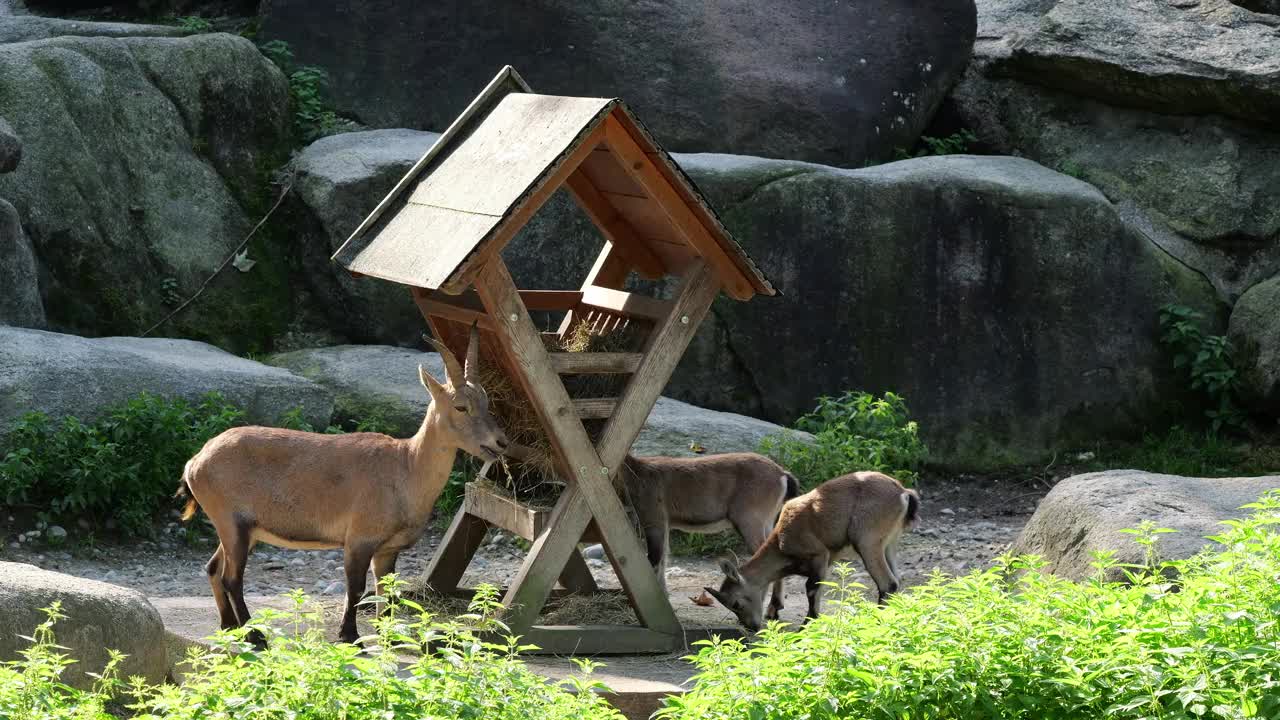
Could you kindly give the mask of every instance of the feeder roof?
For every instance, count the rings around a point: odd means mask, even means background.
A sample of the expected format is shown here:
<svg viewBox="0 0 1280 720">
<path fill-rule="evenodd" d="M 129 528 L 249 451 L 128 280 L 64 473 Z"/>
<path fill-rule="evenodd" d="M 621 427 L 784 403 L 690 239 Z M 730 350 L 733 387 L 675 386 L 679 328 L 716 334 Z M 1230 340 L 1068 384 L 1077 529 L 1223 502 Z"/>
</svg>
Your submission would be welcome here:
<svg viewBox="0 0 1280 720">
<path fill-rule="evenodd" d="M 774 288 L 725 228 L 698 189 L 619 100 L 534 94 L 509 65 L 489 84 L 337 251 L 333 258 L 351 272 L 433 290 L 461 291 L 471 271 L 501 250 L 547 198 L 546 184 L 570 184 L 580 199 L 585 191 L 598 203 L 593 221 L 628 225 L 626 236 L 649 246 L 657 263 L 684 254 L 706 257 L 728 294 L 743 301 L 754 294 L 776 295 Z M 655 170 L 637 185 L 634 174 L 640 164 Z M 628 156 L 637 159 L 630 170 L 622 164 Z M 589 139 L 597 147 L 581 148 Z M 612 134 L 600 130 L 607 123 Z"/>
</svg>

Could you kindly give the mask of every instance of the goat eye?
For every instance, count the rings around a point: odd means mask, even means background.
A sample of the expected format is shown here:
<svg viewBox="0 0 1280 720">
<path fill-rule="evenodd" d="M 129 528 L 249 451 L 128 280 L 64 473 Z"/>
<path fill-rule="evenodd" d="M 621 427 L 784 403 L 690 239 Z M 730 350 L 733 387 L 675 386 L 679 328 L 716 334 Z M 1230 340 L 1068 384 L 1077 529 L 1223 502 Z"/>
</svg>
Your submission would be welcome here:
<svg viewBox="0 0 1280 720">
<path fill-rule="evenodd" d="M 468 405 L 455 405 L 454 408 L 457 412 L 462 413 L 468 413 Z"/>
</svg>

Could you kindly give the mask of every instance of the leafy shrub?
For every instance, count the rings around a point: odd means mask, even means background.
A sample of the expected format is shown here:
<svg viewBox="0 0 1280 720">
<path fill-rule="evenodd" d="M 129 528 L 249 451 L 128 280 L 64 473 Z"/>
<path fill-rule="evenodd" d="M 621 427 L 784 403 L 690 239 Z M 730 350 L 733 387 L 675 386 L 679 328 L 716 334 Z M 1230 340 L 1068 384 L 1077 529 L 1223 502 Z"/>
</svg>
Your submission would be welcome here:
<svg viewBox="0 0 1280 720">
<path fill-rule="evenodd" d="M 493 618 L 497 592 L 490 587 L 472 603 L 471 614 L 452 621 L 438 621 L 411 601 L 393 599 L 391 615 L 377 621 L 378 631 L 365 655 L 356 646 L 326 642 L 316 617 L 304 612 L 305 595 L 294 593 L 295 607 L 288 613 L 263 611 L 252 626 L 270 637 L 269 649 L 255 653 L 243 639 L 245 630 L 219 633 L 214 639 L 215 652 L 193 649 L 188 656 L 189 670 L 182 685 L 147 686 L 138 678 L 127 686 L 110 678 L 95 692 L 81 693 L 57 684 L 57 663 L 44 659 L 56 652 L 51 624 L 43 625 L 29 654 L 41 659 L 39 665 L 29 661 L 0 665 L 0 716 L 17 720 L 56 718 L 103 720 L 112 717 L 103 711 L 109 691 L 125 691 L 134 698 L 129 706 L 138 720 L 193 720 L 197 718 L 343 718 L 347 720 L 385 720 L 389 718 L 485 718 L 531 720 L 556 720 L 587 717 L 612 720 L 622 717 L 593 691 L 601 686 L 588 680 L 569 679 L 552 686 L 526 668 L 514 655 L 515 643 L 482 643 L 479 632 L 501 629 Z M 401 670 L 399 653 L 424 647 L 430 641 L 434 647 Z"/>
<path fill-rule="evenodd" d="M 1205 430 L 1175 426 L 1164 434 L 1147 433 L 1140 443 L 1130 446 L 1111 447 L 1099 452 L 1089 466 L 1090 470 L 1106 470 L 1121 467 L 1166 474 L 1199 477 L 1218 477 L 1280 474 L 1280 447 L 1274 446 L 1244 444 Z"/>
<path fill-rule="evenodd" d="M 910 419 L 904 399 L 889 391 L 881 399 L 864 392 L 850 391 L 836 398 L 821 397 L 815 410 L 796 421 L 794 428 L 814 434 L 815 442 L 811 445 L 787 433 L 768 436 L 761 443 L 759 450 L 789 469 L 807 489 L 834 477 L 856 471 L 871 470 L 884 472 L 909 485 L 915 482 L 926 455 L 926 447 L 919 437 L 917 423 Z"/>
<path fill-rule="evenodd" d="M 329 80 L 327 72 L 316 65 L 295 66 L 293 53 L 286 41 L 272 40 L 259 46 L 260 52 L 280 68 L 288 78 L 291 110 L 293 114 L 293 131 L 296 141 L 305 144 L 332 133 L 343 124 L 332 108 L 325 94 Z"/>
<path fill-rule="evenodd" d="M 1211 407 L 1204 412 L 1210 423 L 1211 431 L 1216 433 L 1223 427 L 1238 428 L 1243 426 L 1245 417 L 1236 402 L 1236 393 L 1239 382 L 1233 359 L 1232 347 L 1226 336 L 1204 334 L 1200 326 L 1203 314 L 1183 305 L 1169 304 L 1159 309 L 1159 322 L 1162 333 L 1161 342 L 1174 353 L 1173 364 L 1175 368 L 1186 368 L 1191 388 L 1203 392 Z"/>
<path fill-rule="evenodd" d="M 972 143 L 977 143 L 978 138 L 973 132 L 967 129 L 963 129 L 946 137 L 921 136 L 920 141 L 921 147 L 911 153 L 902 148 L 895 148 L 895 160 L 901 160 L 929 156 L 936 156 L 968 153 Z"/>
<path fill-rule="evenodd" d="M 53 628 L 57 621 L 66 617 L 61 611 L 59 603 L 55 601 L 45 612 L 47 620 L 36 628 L 30 638 L 31 646 L 20 652 L 21 660 L 0 663 L 0 718 L 16 720 L 114 720 L 108 709 L 109 693 L 116 683 L 116 669 L 123 656 L 113 652 L 95 688 L 89 692 L 83 692 L 61 683 L 59 679 L 64 669 L 76 661 L 59 652 L 61 647 L 56 645 Z"/>
<path fill-rule="evenodd" d="M 177 25 L 185 32 L 189 34 L 203 34 L 213 32 L 214 30 L 212 23 L 207 19 L 197 16 L 183 16 L 174 18 Z"/>
<path fill-rule="evenodd" d="M 737 640 L 704 642 L 693 659 L 700 671 L 689 693 L 669 699 L 658 717 L 669 720 L 727 718 L 835 718 L 963 720 L 1033 720 L 1222 718 L 1280 718 L 1280 628 L 1274 578 L 1280 575 L 1280 495 L 1273 494 L 1250 506 L 1258 513 L 1235 523 L 1218 539 L 1226 549 L 1144 572 L 1142 568 L 1129 569 L 1129 584 L 1106 583 L 1101 578 L 1112 560 L 1098 555 L 1094 580 L 1078 584 L 1040 573 L 1033 558 L 1003 558 L 995 567 L 951 580 L 940 576 L 891 599 L 883 609 L 869 603 L 842 577 L 826 614 L 796 633 L 773 625 L 750 647 Z M 1146 528 L 1142 540 L 1154 543 L 1158 529 Z M 1164 576 L 1176 572 L 1176 585 Z"/>
<path fill-rule="evenodd" d="M 6 450 L 0 458 L 0 499 L 8 506 L 31 505 L 43 509 L 56 518 L 83 516 L 99 520 L 114 519 L 126 533 L 148 534 L 156 512 L 171 506 L 162 500 L 172 496 L 185 463 L 208 439 L 240 422 L 243 414 L 216 393 L 207 394 L 194 405 L 180 398 L 169 399 L 145 393 L 109 411 L 103 418 L 88 424 L 73 416 L 56 423 L 41 413 L 29 413 L 16 424 L 6 441 Z"/>
</svg>

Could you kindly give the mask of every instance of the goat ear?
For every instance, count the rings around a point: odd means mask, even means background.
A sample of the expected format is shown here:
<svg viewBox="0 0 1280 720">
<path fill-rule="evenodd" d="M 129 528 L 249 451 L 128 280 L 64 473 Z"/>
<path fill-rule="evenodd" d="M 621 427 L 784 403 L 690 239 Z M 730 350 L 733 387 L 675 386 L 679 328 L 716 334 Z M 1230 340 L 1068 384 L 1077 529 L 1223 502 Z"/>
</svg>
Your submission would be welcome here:
<svg viewBox="0 0 1280 720">
<path fill-rule="evenodd" d="M 730 580 L 736 583 L 742 584 L 742 579 L 735 564 L 725 557 L 720 560 L 720 566 L 726 577 Z"/>
<path fill-rule="evenodd" d="M 418 367 L 420 377 L 420 381 L 427 390 L 433 399 L 443 401 L 446 395 L 445 388 L 425 370 L 424 366 L 420 364 Z"/>
</svg>

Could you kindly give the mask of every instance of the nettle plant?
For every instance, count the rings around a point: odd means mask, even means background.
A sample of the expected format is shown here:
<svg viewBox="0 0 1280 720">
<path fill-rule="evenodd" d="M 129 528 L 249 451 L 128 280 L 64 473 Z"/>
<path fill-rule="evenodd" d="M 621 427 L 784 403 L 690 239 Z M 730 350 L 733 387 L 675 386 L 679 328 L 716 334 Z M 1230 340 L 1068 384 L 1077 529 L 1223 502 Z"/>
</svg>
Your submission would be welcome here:
<svg viewBox="0 0 1280 720">
<path fill-rule="evenodd" d="M 1220 335 L 1206 335 L 1201 328 L 1203 314 L 1183 305 L 1169 304 L 1159 308 L 1159 321 L 1161 332 L 1161 343 L 1173 352 L 1173 364 L 1175 368 L 1185 369 L 1192 389 L 1201 391 L 1212 406 L 1204 412 L 1210 423 L 1211 431 L 1217 434 L 1223 427 L 1238 428 L 1244 426 L 1245 416 L 1235 401 L 1239 380 L 1234 364 L 1233 349 L 1227 337 Z"/>
<path fill-rule="evenodd" d="M 856 471 L 873 470 L 889 474 L 907 485 L 915 484 L 928 450 L 919 436 L 917 423 L 911 419 L 904 398 L 889 391 L 880 399 L 866 392 L 849 391 L 838 397 L 822 397 L 813 411 L 794 422 L 795 429 L 814 434 L 812 445 L 788 433 L 772 435 L 762 439 L 759 450 L 789 469 L 807 489 L 834 477 Z"/>
<path fill-rule="evenodd" d="M 1109 553 L 1095 554 L 1094 577 L 1079 584 L 1042 573 L 1039 559 L 1003 557 L 992 568 L 952 579 L 937 573 L 926 583 L 892 597 L 882 609 L 864 599 L 847 566 L 841 566 L 827 613 L 800 629 L 771 624 L 752 645 L 738 640 L 704 641 L 693 659 L 699 671 L 688 694 L 671 698 L 657 716 L 663 720 L 734 718 L 864 718 L 868 720 L 1079 720 L 1083 718 L 1138 720 L 1280 718 L 1280 603 L 1275 590 L 1280 571 L 1280 492 L 1249 505 L 1253 516 L 1228 523 L 1217 550 L 1178 562 L 1156 562 L 1155 546 L 1166 529 L 1145 525 L 1132 532 L 1144 549 L 1145 561 L 1124 568 L 1125 582 L 1107 582 L 1108 570 L 1117 565 Z"/>
</svg>

